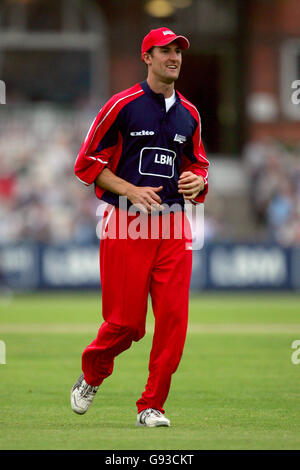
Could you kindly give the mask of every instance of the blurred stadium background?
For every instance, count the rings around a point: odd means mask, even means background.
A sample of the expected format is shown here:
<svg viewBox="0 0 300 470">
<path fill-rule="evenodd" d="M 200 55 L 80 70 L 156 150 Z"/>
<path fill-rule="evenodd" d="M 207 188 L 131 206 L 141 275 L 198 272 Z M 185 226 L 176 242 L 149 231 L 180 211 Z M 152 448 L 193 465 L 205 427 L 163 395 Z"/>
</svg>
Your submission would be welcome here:
<svg viewBox="0 0 300 470">
<path fill-rule="evenodd" d="M 205 205 L 205 246 L 195 254 L 192 288 L 196 290 L 217 289 L 300 289 L 300 105 L 291 99 L 298 96 L 293 84 L 300 79 L 300 4 L 298 0 L 138 0 L 2 0 L 0 6 L 0 79 L 6 84 L 6 104 L 0 104 L 0 272 L 2 292 L 58 288 L 99 288 L 98 242 L 96 234 L 98 201 L 90 188 L 85 188 L 74 176 L 73 167 L 79 149 L 92 121 L 104 102 L 113 94 L 145 78 L 145 67 L 139 58 L 141 41 L 147 31 L 163 24 L 189 37 L 192 46 L 184 55 L 183 67 L 177 88 L 198 107 L 202 120 L 202 136 L 210 163 L 210 192 Z"/>
</svg>

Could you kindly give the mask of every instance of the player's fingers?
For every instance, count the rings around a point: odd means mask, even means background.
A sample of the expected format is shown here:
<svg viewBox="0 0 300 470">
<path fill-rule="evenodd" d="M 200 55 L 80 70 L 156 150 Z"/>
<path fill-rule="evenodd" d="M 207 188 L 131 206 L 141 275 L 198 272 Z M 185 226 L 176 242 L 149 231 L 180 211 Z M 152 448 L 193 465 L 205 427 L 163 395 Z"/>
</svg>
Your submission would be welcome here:
<svg viewBox="0 0 300 470">
<path fill-rule="evenodd" d="M 187 181 L 183 180 L 185 181 L 178 181 L 178 186 L 179 188 L 184 187 L 187 185 L 191 185 L 192 184 L 196 185 L 200 183 L 199 182 L 198 180 L 191 180 Z"/>
<path fill-rule="evenodd" d="M 146 204 L 147 203 L 138 202 L 140 203 L 135 203 L 134 206 L 139 210 L 142 212 L 147 214 L 149 211 L 148 206 L 150 209 L 150 205 Z"/>
<path fill-rule="evenodd" d="M 179 187 L 178 192 L 182 193 L 199 192 L 201 189 L 201 185 L 197 184 L 198 185 L 190 185 Z"/>
<path fill-rule="evenodd" d="M 154 200 L 153 199 L 150 203 L 151 207 L 155 210 L 162 210 L 165 208 L 162 205 Z"/>
<path fill-rule="evenodd" d="M 165 208 L 153 200 L 149 203 L 148 203 L 147 207 L 148 213 L 151 213 L 156 212 L 160 210 L 162 210 Z"/>
<path fill-rule="evenodd" d="M 179 177 L 180 178 L 178 179 L 183 178 L 190 176 L 195 176 L 195 174 L 190 171 L 186 171 L 182 173 L 181 173 Z"/>
<path fill-rule="evenodd" d="M 179 182 L 188 182 L 192 181 L 196 179 L 194 174 L 189 174 L 184 176 L 184 174 L 182 174 L 179 178 Z"/>
<path fill-rule="evenodd" d="M 156 192 L 158 192 L 162 190 L 163 188 L 163 186 L 158 186 L 160 187 L 151 187 L 152 190 Z"/>
<path fill-rule="evenodd" d="M 196 191 L 190 192 L 186 194 L 183 194 L 183 197 L 186 199 L 193 199 L 198 196 L 199 192 L 198 188 Z"/>
<path fill-rule="evenodd" d="M 178 184 L 179 188 L 182 184 L 191 183 L 195 183 L 193 184 L 198 185 L 200 184 L 201 189 L 205 188 L 204 187 L 204 182 L 203 177 L 190 173 L 186 176 L 182 176 L 185 174 L 183 173 L 180 177 L 178 181 Z"/>
<path fill-rule="evenodd" d="M 195 188 L 199 186 L 199 181 L 192 181 L 194 182 L 186 183 L 179 183 L 178 187 L 181 189 L 186 189 Z"/>
<path fill-rule="evenodd" d="M 154 191 L 150 190 L 149 192 L 149 196 L 150 196 L 152 200 L 154 200 L 155 203 L 159 203 L 159 204 L 161 203 L 161 199 L 160 196 L 157 195 Z"/>
<path fill-rule="evenodd" d="M 190 195 L 195 193 L 195 190 L 194 189 L 190 189 L 188 190 L 179 190 L 178 192 L 181 194 L 186 195 Z M 198 190 L 197 193 L 199 192 Z"/>
<path fill-rule="evenodd" d="M 193 188 L 195 189 L 201 187 L 201 182 L 200 184 L 199 180 L 195 180 L 191 182 L 182 182 L 178 183 L 178 189 L 188 189 Z"/>
<path fill-rule="evenodd" d="M 153 210 L 161 210 L 164 208 L 159 204 L 161 204 L 161 200 L 159 196 L 157 195 L 152 191 L 150 191 L 150 193 L 145 197 L 144 201 L 147 208 L 148 212 L 152 210 L 150 209 L 153 208 Z"/>
</svg>

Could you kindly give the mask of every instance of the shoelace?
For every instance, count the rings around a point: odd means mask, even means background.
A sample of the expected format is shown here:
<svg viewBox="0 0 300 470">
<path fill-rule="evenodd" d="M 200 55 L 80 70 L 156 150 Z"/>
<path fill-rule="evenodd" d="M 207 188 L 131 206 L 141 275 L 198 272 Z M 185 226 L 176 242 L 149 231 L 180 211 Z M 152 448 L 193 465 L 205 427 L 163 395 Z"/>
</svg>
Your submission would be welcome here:
<svg viewBox="0 0 300 470">
<path fill-rule="evenodd" d="M 154 409 L 149 408 L 151 409 L 147 409 L 143 411 L 140 417 L 140 421 L 143 423 L 145 423 L 146 418 L 152 414 L 153 414 L 158 417 L 161 417 L 162 415 L 163 414 L 159 411 Z"/>
<path fill-rule="evenodd" d="M 98 389 L 98 387 L 92 386 L 86 383 L 82 383 L 79 389 L 80 395 L 90 401 L 94 398 L 93 397 L 97 391 Z"/>
</svg>

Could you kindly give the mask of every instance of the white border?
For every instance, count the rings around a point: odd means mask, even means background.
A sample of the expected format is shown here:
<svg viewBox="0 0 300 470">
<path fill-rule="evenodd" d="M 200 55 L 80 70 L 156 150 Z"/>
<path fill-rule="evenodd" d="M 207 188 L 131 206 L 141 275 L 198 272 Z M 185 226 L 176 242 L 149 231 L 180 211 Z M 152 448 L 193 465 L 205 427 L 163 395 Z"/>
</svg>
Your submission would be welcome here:
<svg viewBox="0 0 300 470">
<path fill-rule="evenodd" d="M 174 175 L 174 166 L 175 160 L 177 156 L 175 151 L 166 148 L 154 147 L 145 147 L 141 149 L 139 163 L 139 173 L 142 175 L 147 175 L 160 177 L 169 178 L 169 179 L 173 177 Z M 171 176 L 161 175 L 162 174 L 145 173 L 141 171 L 142 158 L 142 154 L 144 150 L 163 150 L 167 152 L 175 154 L 174 155 L 172 169 L 172 174 Z"/>
</svg>

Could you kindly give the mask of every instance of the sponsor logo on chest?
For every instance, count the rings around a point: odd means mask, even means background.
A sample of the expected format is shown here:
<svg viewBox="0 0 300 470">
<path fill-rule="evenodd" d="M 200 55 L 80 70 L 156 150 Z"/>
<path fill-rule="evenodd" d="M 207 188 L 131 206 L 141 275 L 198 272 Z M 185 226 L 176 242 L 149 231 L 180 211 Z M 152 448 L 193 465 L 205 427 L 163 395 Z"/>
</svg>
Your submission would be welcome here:
<svg viewBox="0 0 300 470">
<path fill-rule="evenodd" d="M 176 152 L 172 150 L 166 148 L 154 147 L 145 147 L 140 151 L 139 172 L 140 174 L 145 175 L 156 176 L 166 178 L 172 178 L 174 175 L 174 167 L 176 156 Z"/>
<path fill-rule="evenodd" d="M 134 131 L 130 132 L 130 135 L 133 136 L 145 136 L 154 135 L 155 133 L 154 131 L 144 130 L 140 131 Z"/>
<path fill-rule="evenodd" d="M 162 153 L 156 153 L 154 158 L 154 162 L 163 165 L 173 165 L 173 156 L 164 154 Z"/>
</svg>

